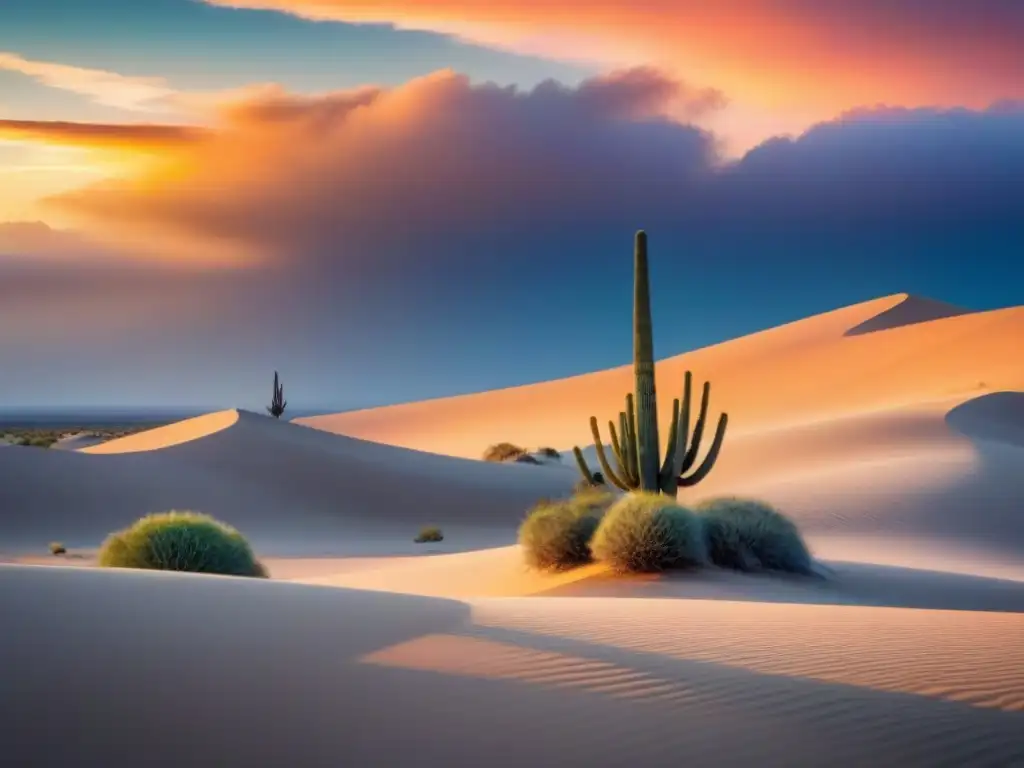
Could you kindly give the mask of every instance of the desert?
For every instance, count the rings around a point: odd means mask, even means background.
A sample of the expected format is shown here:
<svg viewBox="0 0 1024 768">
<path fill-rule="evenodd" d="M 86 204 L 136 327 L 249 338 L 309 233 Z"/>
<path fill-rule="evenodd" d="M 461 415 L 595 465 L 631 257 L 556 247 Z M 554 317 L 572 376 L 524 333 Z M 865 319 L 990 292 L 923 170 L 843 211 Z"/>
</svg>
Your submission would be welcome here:
<svg viewBox="0 0 1024 768">
<path fill-rule="evenodd" d="M 0 768 L 1024 768 L 1024 0 L 0 0 Z"/>
<path fill-rule="evenodd" d="M 816 574 L 743 573 L 714 567 L 695 572 L 621 575 L 598 561 L 551 573 L 527 567 L 516 534 L 531 504 L 570 494 L 580 478 L 569 451 L 576 444 L 593 464 L 588 417 L 614 411 L 631 384 L 629 367 L 511 389 L 289 421 L 243 410 L 226 410 L 70 450 L 15 447 L 0 452 L 0 564 L 5 748 L 18 765 L 99 764 L 114 749 L 146 755 L 145 765 L 523 765 L 541 765 L 706 764 L 1005 766 L 1024 764 L 1024 368 L 1020 363 L 1024 308 L 971 312 L 910 295 L 894 295 L 844 308 L 656 363 L 663 399 L 688 369 L 713 382 L 712 407 L 729 410 L 730 430 L 716 467 L 701 484 L 679 490 L 681 505 L 728 493 L 765 499 L 796 522 L 816 562 Z M 103 538 L 147 512 L 198 509 L 242 531 L 270 574 L 269 579 L 93 567 Z M 555 446 L 561 458 L 538 463 L 480 461 L 486 446 L 505 440 L 524 446 Z M 444 531 L 440 542 L 414 543 L 415 532 L 430 524 Z M 59 557 L 44 550 L 55 539 L 67 547 Z"/>
</svg>

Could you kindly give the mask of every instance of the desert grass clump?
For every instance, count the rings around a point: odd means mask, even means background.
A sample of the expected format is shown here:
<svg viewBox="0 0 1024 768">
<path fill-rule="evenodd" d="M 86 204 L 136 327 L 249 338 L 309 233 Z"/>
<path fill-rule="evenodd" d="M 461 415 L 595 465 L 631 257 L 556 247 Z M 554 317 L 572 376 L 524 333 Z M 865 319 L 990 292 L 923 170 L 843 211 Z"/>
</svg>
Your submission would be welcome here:
<svg viewBox="0 0 1024 768">
<path fill-rule="evenodd" d="M 268 575 L 265 568 L 256 558 L 248 542 L 236 529 L 204 514 L 187 511 L 172 511 L 144 516 L 126 529 L 110 534 L 99 550 L 98 562 L 100 566 L 109 567 L 183 571 L 240 576 L 264 577 Z"/>
<path fill-rule="evenodd" d="M 700 520 L 692 511 L 680 505 L 671 497 L 663 494 L 644 492 L 627 494 L 611 506 L 594 535 L 591 546 L 594 557 L 618 572 L 657 572 L 670 569 L 695 567 L 707 562 L 706 546 Z"/>
<path fill-rule="evenodd" d="M 420 543 L 439 542 L 443 540 L 443 534 L 440 528 L 435 526 L 423 527 L 414 540 L 415 543 Z"/>
<path fill-rule="evenodd" d="M 49 543 L 49 550 L 51 554 L 55 556 L 67 554 L 67 549 L 63 543 L 54 541 Z"/>
<path fill-rule="evenodd" d="M 702 522 L 710 559 L 718 566 L 744 571 L 772 570 L 804 574 L 811 574 L 813 559 L 795 524 L 772 506 L 762 501 L 732 497 L 705 500 L 696 506 L 696 511 Z"/>
<path fill-rule="evenodd" d="M 489 446 L 483 453 L 483 460 L 493 462 L 501 462 L 517 460 L 520 457 L 528 454 L 525 448 L 508 442 L 503 442 Z"/>
<path fill-rule="evenodd" d="M 519 529 L 518 540 L 523 549 L 527 564 L 531 567 L 543 570 L 566 570 L 592 561 L 590 542 L 600 522 L 601 517 L 612 501 L 612 495 L 597 489 L 592 488 L 579 492 L 567 499 L 543 500 L 532 508 Z"/>
</svg>

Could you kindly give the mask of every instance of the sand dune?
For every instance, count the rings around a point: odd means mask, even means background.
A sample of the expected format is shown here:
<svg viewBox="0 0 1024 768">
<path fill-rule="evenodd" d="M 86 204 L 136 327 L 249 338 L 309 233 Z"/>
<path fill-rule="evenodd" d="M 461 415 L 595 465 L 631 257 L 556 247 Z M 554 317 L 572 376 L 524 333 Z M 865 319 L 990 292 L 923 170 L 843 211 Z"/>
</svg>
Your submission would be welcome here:
<svg viewBox="0 0 1024 768">
<path fill-rule="evenodd" d="M 194 441 L 226 429 L 238 422 L 239 414 L 234 410 L 226 410 L 193 418 L 108 441 L 102 444 L 83 448 L 83 453 L 98 454 L 116 454 L 158 450 Z"/>
<path fill-rule="evenodd" d="M 599 564 L 559 575 L 529 572 L 513 540 L 525 510 L 538 498 L 567 492 L 577 478 L 571 459 L 548 467 L 475 461 L 487 444 L 507 439 L 527 447 L 587 445 L 590 413 L 611 418 L 632 386 L 629 367 L 513 389 L 287 422 L 243 411 L 227 410 L 74 451 L 0 451 L 0 552 L 8 560 L 91 566 L 91 552 L 107 533 L 150 511 L 191 507 L 240 527 L 268 565 L 275 580 L 0 564 L 0 613 L 18 632 L 0 633 L 0 742 L 17 765 L 117 763 L 145 755 L 146 765 L 653 765 L 1024 766 L 1024 367 L 1020 362 L 1024 308 L 977 313 L 902 294 L 850 307 L 659 362 L 661 402 L 669 402 L 687 369 L 713 381 L 712 412 L 730 412 L 730 432 L 717 468 L 682 500 L 732 493 L 767 498 L 797 521 L 828 578 L 759 577 L 710 569 L 668 577 L 616 578 Z M 444 542 L 416 546 L 411 539 L 427 523 L 444 528 Z M 66 561 L 41 554 L 52 539 L 73 549 Z"/>
<path fill-rule="evenodd" d="M 564 493 L 576 478 L 561 468 L 487 464 L 443 457 L 338 436 L 243 411 L 227 411 L 115 440 L 79 452 L 5 451 L 0 462 L 0 552 L 38 551 L 55 539 L 73 547 L 96 547 L 108 533 L 149 512 L 171 509 L 199 509 L 239 527 L 264 554 L 343 555 L 418 551 L 412 540 L 422 525 L 437 524 L 451 534 L 444 550 L 508 544 L 527 507 L 542 496 Z"/>
<path fill-rule="evenodd" d="M 0 741 L 17 766 L 128 764 L 143 755 L 147 766 L 372 765 L 472 766 L 719 765 L 793 765 L 1010 766 L 1024 761 L 1020 731 L 1021 615 L 692 602 L 568 599 L 453 601 L 195 575 L 0 566 L 0 610 L 20 631 L 0 634 L 0 663 L 6 674 L 0 700 Z M 935 654 L 921 654 L 922 637 L 934 646 Z"/>
<path fill-rule="evenodd" d="M 718 465 L 704 483 L 680 496 L 685 500 L 732 493 L 759 496 L 777 504 L 798 521 L 819 556 L 1024 579 L 1024 471 L 1024 375 L 1019 343 L 1024 337 L 1024 307 L 974 313 L 919 297 L 897 295 L 849 307 L 659 362 L 658 367 L 662 420 L 686 369 L 712 381 L 712 413 L 727 410 L 731 427 Z M 316 428 L 417 449 L 475 458 L 487 444 L 506 439 L 529 447 L 548 443 L 560 448 L 590 444 L 588 416 L 613 417 L 633 384 L 630 366 L 557 381 L 473 395 L 297 420 Z"/>
<path fill-rule="evenodd" d="M 1024 390 L 1020 346 L 1024 333 L 1024 307 L 959 315 L 911 323 L 907 317 L 926 319 L 935 314 L 932 302 L 903 294 L 866 302 L 660 361 L 657 365 L 660 403 L 668 403 L 681 392 L 684 371 L 692 369 L 697 381 L 712 381 L 712 412 L 729 411 L 733 435 L 938 400 L 962 402 L 991 392 Z M 484 393 L 296 420 L 321 429 L 391 444 L 476 459 L 488 445 L 504 439 L 528 447 L 547 443 L 559 449 L 591 443 L 588 420 L 594 414 L 603 422 L 619 413 L 625 394 L 633 390 L 632 369 L 628 366 L 566 379 Z M 898 320 L 852 336 L 848 331 L 899 309 Z M 662 429 L 666 427 L 670 409 L 661 407 Z"/>
</svg>

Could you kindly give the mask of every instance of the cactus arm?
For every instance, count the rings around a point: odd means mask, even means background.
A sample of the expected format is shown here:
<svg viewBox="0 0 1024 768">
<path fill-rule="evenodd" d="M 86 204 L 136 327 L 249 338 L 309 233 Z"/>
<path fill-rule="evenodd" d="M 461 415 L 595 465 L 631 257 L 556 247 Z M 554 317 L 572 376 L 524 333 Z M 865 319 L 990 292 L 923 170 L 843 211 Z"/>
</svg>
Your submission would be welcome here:
<svg viewBox="0 0 1024 768">
<path fill-rule="evenodd" d="M 683 399 L 677 426 L 676 441 L 674 452 L 672 473 L 674 478 L 680 477 L 682 473 L 690 437 L 690 415 L 692 396 L 692 375 L 688 370 L 684 377 Z"/>
<path fill-rule="evenodd" d="M 631 435 L 628 418 L 624 411 L 620 413 L 620 445 L 623 458 L 623 464 L 622 464 L 624 475 L 630 484 L 635 487 L 639 483 L 634 466 L 635 462 L 633 449 L 629 446 L 634 445 Z"/>
<path fill-rule="evenodd" d="M 672 416 L 669 425 L 669 431 L 666 446 L 665 454 L 659 474 L 663 475 L 670 472 L 672 467 L 678 422 L 679 408 L 680 403 L 679 399 L 674 399 L 672 407 Z"/>
<path fill-rule="evenodd" d="M 607 459 L 602 442 L 596 417 L 591 417 L 590 424 L 598 459 L 606 478 L 623 491 L 628 491 L 632 488 L 624 481 L 619 476 L 612 468 Z"/>
<path fill-rule="evenodd" d="M 689 487 L 695 485 L 704 479 L 716 463 L 726 430 L 728 419 L 728 415 L 724 412 L 720 417 L 711 447 L 701 466 L 688 477 L 679 476 L 678 487 Z"/>
<path fill-rule="evenodd" d="M 581 474 L 586 482 L 591 485 L 594 485 L 594 479 L 579 447 L 573 447 L 573 453 Z"/>
<path fill-rule="evenodd" d="M 696 461 L 706 424 L 710 395 L 710 382 L 705 382 L 703 388 L 701 403 L 698 419 L 694 428 L 692 439 L 683 462 L 681 472 L 689 471 L 692 468 Z"/>
<path fill-rule="evenodd" d="M 608 424 L 610 435 L 610 441 L 614 456 L 617 462 L 619 467 L 624 468 L 626 465 L 621 442 L 613 420 L 609 420 Z"/>
<path fill-rule="evenodd" d="M 678 426 L 680 403 L 679 399 L 675 399 L 673 403 L 672 412 L 664 459 L 659 474 L 659 487 L 662 492 L 671 495 L 677 487 L 675 481 L 678 476 L 671 473 L 674 466 L 676 437 Z"/>
<path fill-rule="evenodd" d="M 634 479 L 631 474 L 630 466 L 629 431 L 628 419 L 625 410 L 619 413 L 619 424 L 620 450 L 622 454 L 622 466 L 625 474 L 630 475 L 630 481 L 635 484 Z"/>
<path fill-rule="evenodd" d="M 639 486 L 639 473 L 640 471 L 639 462 L 637 432 L 636 413 L 634 399 L 632 394 L 626 394 L 626 401 L 627 423 L 629 434 L 627 444 L 627 457 L 629 461 L 629 465 L 627 471 L 634 485 Z"/>
</svg>

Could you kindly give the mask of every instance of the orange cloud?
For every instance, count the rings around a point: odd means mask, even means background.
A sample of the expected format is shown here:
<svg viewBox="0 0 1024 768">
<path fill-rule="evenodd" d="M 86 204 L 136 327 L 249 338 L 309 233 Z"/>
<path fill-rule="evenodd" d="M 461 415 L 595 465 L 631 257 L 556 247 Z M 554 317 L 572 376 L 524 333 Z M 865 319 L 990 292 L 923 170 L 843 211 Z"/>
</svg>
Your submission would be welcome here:
<svg viewBox="0 0 1024 768">
<path fill-rule="evenodd" d="M 87 222 L 99 232 L 148 247 L 159 243 L 166 254 L 198 264 L 261 265 L 299 271 L 319 285 L 332 264 L 354 279 L 364 270 L 407 269 L 416 258 L 443 259 L 473 250 L 467 243 L 503 243 L 567 228 L 591 232 L 643 226 L 706 233 L 711 229 L 783 231 L 934 228 L 934 221 L 1012 222 L 1019 197 L 1008 188 L 1020 163 L 1021 110 L 867 110 L 818 126 L 796 140 L 769 140 L 735 162 L 724 161 L 712 133 L 665 117 L 681 113 L 703 116 L 721 106 L 721 95 L 693 88 L 650 68 L 593 78 L 571 88 L 548 81 L 529 91 L 473 82 L 447 70 L 392 88 L 370 88 L 307 98 L 268 88 L 223 108 L 219 124 L 134 173 L 49 199 L 51 209 Z"/>
<path fill-rule="evenodd" d="M 593 78 L 572 89 L 549 81 L 528 92 L 492 84 L 474 85 L 464 76 L 443 70 L 392 89 L 366 88 L 315 97 L 294 96 L 275 88 L 254 92 L 249 100 L 222 106 L 220 126 L 187 143 L 165 162 L 144 172 L 52 198 L 49 205 L 119 231 L 139 226 L 146 236 L 159 227 L 161 239 L 178 243 L 181 236 L 247 249 L 250 257 L 320 250 L 335 235 L 349 247 L 362 237 L 376 237 L 379 228 L 393 218 L 392 236 L 450 226 L 477 227 L 525 204 L 541 218 L 565 204 L 613 206 L 620 195 L 669 168 L 679 168 L 685 181 L 687 168 L 706 168 L 714 153 L 713 139 L 701 130 L 662 119 L 666 114 L 702 114 L 721 105 L 718 93 L 690 88 L 655 71 L 642 69 Z M 621 167 L 632 179 L 616 179 L 617 194 L 607 195 L 609 167 Z M 661 150 L 671 140 L 670 155 Z"/>
<path fill-rule="evenodd" d="M 812 0 L 549 0 L 542 3 L 515 0 L 205 0 L 216 5 L 279 10 L 311 18 L 356 22 L 382 22 L 404 27 L 455 33 L 476 41 L 561 57 L 575 55 L 615 62 L 649 63 L 669 67 L 691 81 L 713 84 L 738 101 L 771 110 L 787 110 L 807 120 L 828 118 L 852 106 L 880 104 L 984 107 L 1000 99 L 1024 97 L 1024 62 L 1020 41 L 1024 39 L 1024 10 L 1016 0 L 861 0 L 841 3 Z"/>
<path fill-rule="evenodd" d="M 206 130 L 198 127 L 155 124 L 106 124 L 60 121 L 0 120 L 0 140 L 26 141 L 63 146 L 106 149 L 128 149 L 138 151 L 159 151 L 194 143 L 207 134 Z"/>
</svg>

